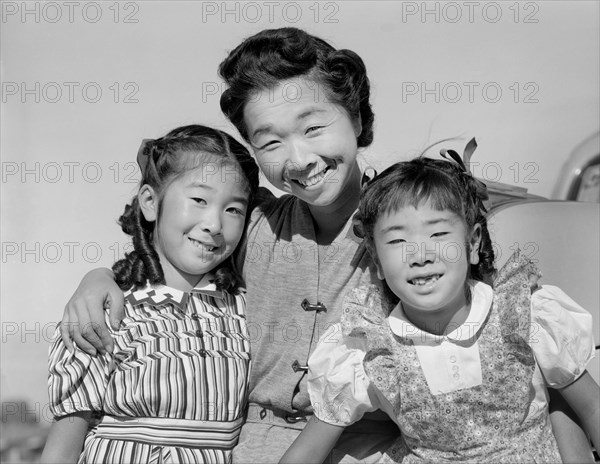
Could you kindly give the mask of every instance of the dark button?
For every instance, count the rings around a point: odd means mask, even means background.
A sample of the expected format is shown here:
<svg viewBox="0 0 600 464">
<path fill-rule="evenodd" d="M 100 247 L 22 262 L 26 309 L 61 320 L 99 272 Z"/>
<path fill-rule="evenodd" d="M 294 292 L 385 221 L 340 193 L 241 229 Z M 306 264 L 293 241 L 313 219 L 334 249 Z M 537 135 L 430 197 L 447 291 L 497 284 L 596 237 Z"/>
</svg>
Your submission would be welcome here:
<svg viewBox="0 0 600 464">
<path fill-rule="evenodd" d="M 292 368 L 294 372 L 303 371 L 308 371 L 308 366 L 301 366 L 298 360 L 295 360 L 292 364 Z"/>
<path fill-rule="evenodd" d="M 324 304 L 320 303 L 322 302 L 318 302 L 315 304 L 311 304 L 306 298 L 301 302 L 301 307 L 306 311 L 324 312 L 328 311 Z"/>
<path fill-rule="evenodd" d="M 199 353 L 201 357 L 206 357 L 206 353 L 207 354 L 205 349 L 201 349 L 200 348 Z"/>
<path fill-rule="evenodd" d="M 197 313 L 193 313 L 191 317 L 196 320 L 199 319 L 199 315 Z"/>
<path fill-rule="evenodd" d="M 290 414 L 291 415 L 286 415 L 284 419 L 288 423 L 307 422 L 307 420 L 305 416 L 300 415 L 296 415 Z"/>
<path fill-rule="evenodd" d="M 203 331 L 199 329 L 197 330 L 195 331 L 197 332 L 195 332 L 198 337 L 202 338 L 203 336 Z"/>
</svg>

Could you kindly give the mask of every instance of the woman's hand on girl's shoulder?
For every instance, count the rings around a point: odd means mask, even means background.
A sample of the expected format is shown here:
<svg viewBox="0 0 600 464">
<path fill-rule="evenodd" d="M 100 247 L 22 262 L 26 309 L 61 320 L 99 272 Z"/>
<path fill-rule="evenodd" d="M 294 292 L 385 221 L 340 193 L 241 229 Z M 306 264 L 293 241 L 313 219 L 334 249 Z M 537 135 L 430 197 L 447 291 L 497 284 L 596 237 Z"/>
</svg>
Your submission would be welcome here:
<svg viewBox="0 0 600 464">
<path fill-rule="evenodd" d="M 113 339 L 105 322 L 105 308 L 111 308 L 110 321 L 113 328 L 117 328 L 124 315 L 123 307 L 124 303 L 123 293 L 114 281 L 112 272 L 104 268 L 91 270 L 85 275 L 75 292 L 65 307 L 63 318 L 61 322 L 61 335 L 66 347 L 72 352 L 74 348 L 73 341 L 82 350 L 94 356 L 99 351 L 103 353 L 113 351 Z"/>
</svg>

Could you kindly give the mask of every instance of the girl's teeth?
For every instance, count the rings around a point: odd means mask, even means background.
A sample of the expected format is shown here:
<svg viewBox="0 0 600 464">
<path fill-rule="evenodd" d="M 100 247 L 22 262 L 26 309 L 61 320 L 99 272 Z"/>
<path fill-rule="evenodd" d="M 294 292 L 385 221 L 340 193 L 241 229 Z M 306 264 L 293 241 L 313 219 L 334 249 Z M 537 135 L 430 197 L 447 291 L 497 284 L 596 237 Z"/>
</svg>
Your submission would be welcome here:
<svg viewBox="0 0 600 464">
<path fill-rule="evenodd" d="M 218 247 L 213 246 L 209 246 L 202 243 L 198 241 L 191 238 L 188 239 L 192 242 L 192 244 L 198 248 L 204 249 L 209 252 L 215 251 L 214 250 Z"/>
<path fill-rule="evenodd" d="M 439 279 L 439 275 L 433 275 L 424 278 L 420 278 L 414 279 L 410 282 L 414 285 L 425 285 L 429 283 L 433 283 L 437 281 Z"/>
</svg>

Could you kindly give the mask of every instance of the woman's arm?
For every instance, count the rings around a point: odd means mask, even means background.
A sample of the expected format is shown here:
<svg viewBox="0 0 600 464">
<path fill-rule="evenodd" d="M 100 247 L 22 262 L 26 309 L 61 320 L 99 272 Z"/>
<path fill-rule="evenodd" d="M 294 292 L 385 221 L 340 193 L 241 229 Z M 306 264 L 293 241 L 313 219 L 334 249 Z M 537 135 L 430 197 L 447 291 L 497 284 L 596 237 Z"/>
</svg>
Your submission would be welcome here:
<svg viewBox="0 0 600 464">
<path fill-rule="evenodd" d="M 312 416 L 309 422 L 281 459 L 279 463 L 310 463 L 319 464 L 323 462 L 335 445 L 345 427 L 332 425 Z"/>
<path fill-rule="evenodd" d="M 562 395 L 579 418 L 584 429 L 588 434 L 596 450 L 600 450 L 600 388 L 586 370 L 577 380 L 560 390 Z"/>
<path fill-rule="evenodd" d="M 86 274 L 66 306 L 61 324 L 61 335 L 65 344 L 71 352 L 74 348 L 71 341 L 74 341 L 80 349 L 95 356 L 97 350 L 103 353 L 107 351 L 112 353 L 113 347 L 113 340 L 106 325 L 104 311 L 106 307 L 111 309 L 110 317 L 111 325 L 116 329 L 124 316 L 123 307 L 124 301 L 122 292 L 114 281 L 114 276 L 110 270 L 103 268 L 93 270 Z"/>
<path fill-rule="evenodd" d="M 58 418 L 52 425 L 41 459 L 41 463 L 76 463 L 82 451 L 85 438 L 91 417 L 92 412 L 85 411 Z"/>
</svg>

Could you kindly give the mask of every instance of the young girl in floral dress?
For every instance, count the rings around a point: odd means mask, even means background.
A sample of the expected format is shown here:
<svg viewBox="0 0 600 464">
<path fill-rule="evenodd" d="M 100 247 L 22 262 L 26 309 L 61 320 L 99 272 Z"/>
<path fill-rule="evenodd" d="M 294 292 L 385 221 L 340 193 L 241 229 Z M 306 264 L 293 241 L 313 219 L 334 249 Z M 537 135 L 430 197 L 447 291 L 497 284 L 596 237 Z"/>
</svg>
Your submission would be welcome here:
<svg viewBox="0 0 600 464">
<path fill-rule="evenodd" d="M 421 158 L 393 165 L 369 183 L 362 194 L 357 218 L 384 285 L 355 288 L 345 299 L 341 324 L 324 335 L 309 362 L 309 390 L 316 415 L 283 458 L 281 462 L 321 462 L 345 426 L 355 423 L 366 412 L 380 407 L 397 422 L 402 433 L 384 457 L 383 462 L 417 463 L 454 461 L 467 462 L 562 462 L 549 421 L 546 386 L 557 387 L 578 415 L 597 449 L 600 444 L 600 390 L 585 369 L 594 352 L 591 316 L 555 286 L 537 286 L 539 271 L 523 254 L 516 252 L 498 272 L 493 268 L 494 256 L 486 222 L 483 201 L 488 198 L 485 186 L 474 178 L 454 151 L 448 160 Z M 385 294 L 391 291 L 397 297 L 395 306 Z M 474 139 L 468 151 L 475 149 Z"/>
</svg>

